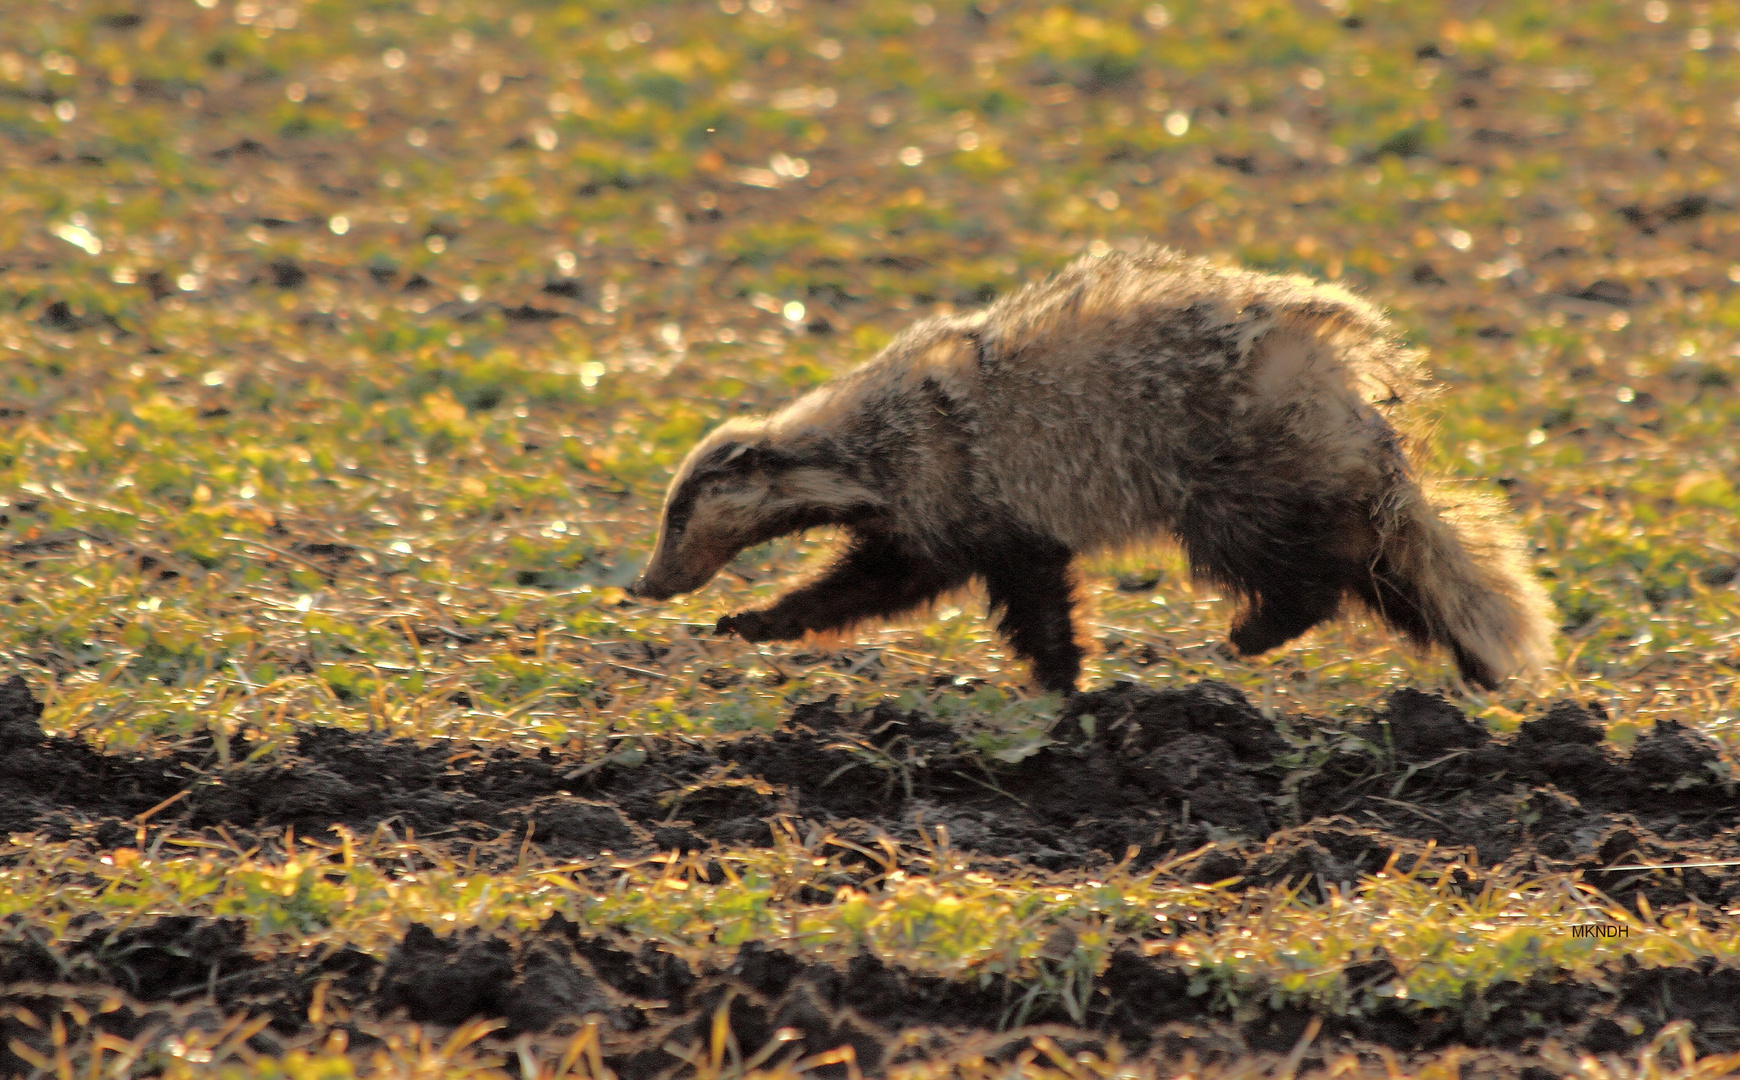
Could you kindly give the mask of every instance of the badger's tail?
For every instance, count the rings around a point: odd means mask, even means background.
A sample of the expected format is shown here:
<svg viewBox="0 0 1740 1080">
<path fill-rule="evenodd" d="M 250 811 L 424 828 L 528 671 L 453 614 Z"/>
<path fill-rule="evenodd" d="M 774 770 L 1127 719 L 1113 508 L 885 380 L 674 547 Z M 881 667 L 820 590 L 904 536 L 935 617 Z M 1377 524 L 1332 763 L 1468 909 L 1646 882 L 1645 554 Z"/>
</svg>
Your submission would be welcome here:
<svg viewBox="0 0 1740 1080">
<path fill-rule="evenodd" d="M 1452 651 L 1463 678 L 1491 690 L 1510 675 L 1532 675 L 1552 656 L 1553 621 L 1550 600 L 1525 563 L 1523 539 L 1497 500 L 1475 491 L 1430 484 L 1424 489 L 1406 480 L 1393 488 L 1377 523 L 1381 540 L 1368 585 L 1358 591 L 1378 615 L 1421 645 L 1441 645 Z"/>
</svg>

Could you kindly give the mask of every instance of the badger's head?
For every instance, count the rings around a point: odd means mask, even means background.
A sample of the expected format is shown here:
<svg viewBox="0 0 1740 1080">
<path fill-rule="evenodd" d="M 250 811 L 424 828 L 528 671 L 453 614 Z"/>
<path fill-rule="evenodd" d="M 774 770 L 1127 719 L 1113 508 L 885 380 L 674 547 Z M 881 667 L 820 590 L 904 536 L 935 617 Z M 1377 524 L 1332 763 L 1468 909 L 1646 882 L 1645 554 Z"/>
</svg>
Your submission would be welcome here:
<svg viewBox="0 0 1740 1080">
<path fill-rule="evenodd" d="M 642 575 L 628 590 L 633 595 L 658 601 L 701 588 L 744 548 L 815 526 L 851 522 L 873 513 L 882 501 L 868 485 L 855 477 L 840 452 L 816 434 L 783 430 L 777 419 L 731 420 L 705 437 L 687 456 L 668 488 L 656 547 Z"/>
</svg>

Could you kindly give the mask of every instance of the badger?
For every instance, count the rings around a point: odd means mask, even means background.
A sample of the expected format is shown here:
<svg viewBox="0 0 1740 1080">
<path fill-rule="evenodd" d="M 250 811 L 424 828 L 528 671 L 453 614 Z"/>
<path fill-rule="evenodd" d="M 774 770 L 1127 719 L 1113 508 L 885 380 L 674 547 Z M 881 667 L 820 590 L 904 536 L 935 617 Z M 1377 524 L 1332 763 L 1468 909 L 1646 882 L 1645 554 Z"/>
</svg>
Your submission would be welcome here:
<svg viewBox="0 0 1740 1080">
<path fill-rule="evenodd" d="M 1237 598 L 1228 641 L 1245 658 L 1276 648 L 1357 603 L 1417 646 L 1447 648 L 1465 681 L 1485 689 L 1537 668 L 1550 653 L 1549 601 L 1526 565 L 1519 533 L 1492 498 L 1421 477 L 1418 407 L 1434 389 L 1420 356 L 1391 337 L 1381 311 L 1334 284 L 1232 268 L 1154 247 L 1087 257 L 974 313 L 931 316 L 902 331 L 877 356 L 767 416 L 728 419 L 689 452 L 669 486 L 653 554 L 630 594 L 657 601 L 701 588 L 744 548 L 822 525 L 841 528 L 849 539 L 837 563 L 768 607 L 720 617 L 715 632 L 754 642 L 783 641 L 906 613 L 980 578 L 1001 633 L 1044 691 L 1074 692 L 1085 656 L 1073 622 L 1077 556 L 1171 539 L 1182 545 L 1193 573 Z"/>
</svg>

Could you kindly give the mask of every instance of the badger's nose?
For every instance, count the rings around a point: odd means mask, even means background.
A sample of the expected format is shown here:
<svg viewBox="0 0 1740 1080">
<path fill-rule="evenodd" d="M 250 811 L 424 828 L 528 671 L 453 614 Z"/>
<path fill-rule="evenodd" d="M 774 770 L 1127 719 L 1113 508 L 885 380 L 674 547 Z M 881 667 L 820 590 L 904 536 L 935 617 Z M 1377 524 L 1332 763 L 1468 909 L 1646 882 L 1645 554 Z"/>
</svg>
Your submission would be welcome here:
<svg viewBox="0 0 1740 1080">
<path fill-rule="evenodd" d="M 650 582 L 648 578 L 644 575 L 625 589 L 626 595 L 639 599 L 662 601 L 675 594 L 673 590 L 660 588 Z"/>
</svg>

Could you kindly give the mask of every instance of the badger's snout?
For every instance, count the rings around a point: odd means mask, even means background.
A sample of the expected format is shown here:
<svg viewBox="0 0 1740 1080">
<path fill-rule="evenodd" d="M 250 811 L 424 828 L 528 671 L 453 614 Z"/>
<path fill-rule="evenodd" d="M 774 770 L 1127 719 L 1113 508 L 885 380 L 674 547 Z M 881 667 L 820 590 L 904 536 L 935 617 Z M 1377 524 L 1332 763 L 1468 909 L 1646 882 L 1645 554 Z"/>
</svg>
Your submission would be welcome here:
<svg viewBox="0 0 1740 1080">
<path fill-rule="evenodd" d="M 628 595 L 637 598 L 658 601 L 667 600 L 676 595 L 678 590 L 666 587 L 659 583 L 653 583 L 644 574 L 624 590 Z"/>
<path fill-rule="evenodd" d="M 731 553 L 704 552 L 705 558 L 692 557 L 685 559 L 661 558 L 655 555 L 635 582 L 626 589 L 627 594 L 638 598 L 656 601 L 664 601 L 678 595 L 694 592 L 706 586 L 729 560 Z"/>
</svg>

